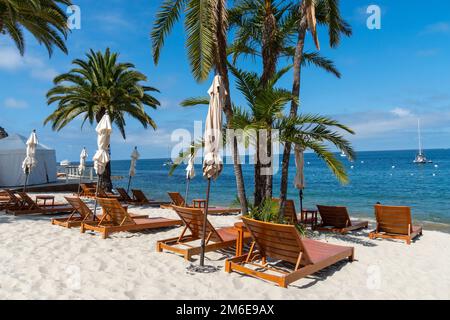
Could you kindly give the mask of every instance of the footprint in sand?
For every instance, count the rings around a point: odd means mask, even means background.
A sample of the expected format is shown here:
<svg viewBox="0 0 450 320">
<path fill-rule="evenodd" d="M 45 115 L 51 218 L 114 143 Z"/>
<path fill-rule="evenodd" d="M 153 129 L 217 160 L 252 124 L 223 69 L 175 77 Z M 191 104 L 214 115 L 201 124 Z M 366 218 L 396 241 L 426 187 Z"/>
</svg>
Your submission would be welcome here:
<svg viewBox="0 0 450 320">
<path fill-rule="evenodd" d="M 234 289 L 239 290 L 243 288 L 243 284 L 241 280 L 239 279 L 233 279 L 232 282 Z"/>
</svg>

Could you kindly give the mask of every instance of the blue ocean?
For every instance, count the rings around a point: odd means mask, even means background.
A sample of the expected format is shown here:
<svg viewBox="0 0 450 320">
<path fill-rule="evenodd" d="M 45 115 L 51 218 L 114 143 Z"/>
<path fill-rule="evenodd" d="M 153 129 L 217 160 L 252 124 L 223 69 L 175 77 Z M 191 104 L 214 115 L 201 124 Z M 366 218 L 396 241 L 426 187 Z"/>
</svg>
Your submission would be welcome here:
<svg viewBox="0 0 450 320">
<path fill-rule="evenodd" d="M 429 222 L 450 224 L 450 149 L 436 149 L 434 150 L 425 150 L 425 154 L 434 163 L 418 165 L 413 163 L 417 151 L 388 151 L 358 152 L 356 161 L 351 162 L 343 158 L 350 180 L 349 184 L 341 185 L 322 161 L 313 154 L 305 154 L 305 166 L 306 188 L 304 192 L 304 208 L 314 208 L 318 204 L 347 206 L 352 216 L 373 217 L 373 205 L 377 202 L 388 205 L 410 205 L 415 219 Z M 169 168 L 163 164 L 169 159 L 153 159 L 149 160 L 139 160 L 137 164 L 137 173 L 132 182 L 132 188 L 139 188 L 155 199 L 168 200 L 166 191 L 178 191 L 184 195 L 186 188 L 184 164 L 177 169 L 172 176 L 168 176 Z M 219 178 L 212 184 L 211 195 L 211 203 L 218 205 L 230 205 L 236 200 L 236 187 L 232 164 L 227 164 Z M 201 163 L 195 167 L 197 176 L 190 183 L 189 199 L 204 198 L 206 190 L 206 180 L 202 178 Z M 112 161 L 112 175 L 125 177 L 113 182 L 117 186 L 127 187 L 130 161 Z M 253 191 L 253 165 L 243 165 L 247 196 L 251 199 Z M 295 165 L 292 158 L 290 171 L 289 198 L 294 199 L 299 208 L 299 195 L 293 184 Z M 274 177 L 274 197 L 279 195 L 280 173 Z"/>
</svg>

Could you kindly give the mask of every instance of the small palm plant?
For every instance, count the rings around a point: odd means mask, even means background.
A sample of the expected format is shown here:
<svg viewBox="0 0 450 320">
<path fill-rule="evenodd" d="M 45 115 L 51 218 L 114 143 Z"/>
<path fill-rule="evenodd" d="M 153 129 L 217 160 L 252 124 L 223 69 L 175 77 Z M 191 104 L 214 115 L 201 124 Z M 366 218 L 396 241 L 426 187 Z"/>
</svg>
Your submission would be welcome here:
<svg viewBox="0 0 450 320">
<path fill-rule="evenodd" d="M 0 0 L 0 36 L 6 34 L 13 40 L 19 50 L 20 54 L 23 55 L 25 51 L 25 42 L 24 29 L 30 32 L 35 39 L 47 48 L 49 55 L 53 54 L 53 47 L 56 46 L 65 53 L 68 53 L 64 41 L 69 31 L 67 21 L 67 16 L 64 10 L 59 6 L 64 5 L 71 5 L 71 0 Z"/>
<path fill-rule="evenodd" d="M 57 102 L 57 109 L 45 119 L 44 124 L 52 123 L 52 129 L 58 131 L 62 129 L 75 119 L 79 118 L 83 119 L 82 126 L 87 121 L 92 125 L 99 122 L 105 113 L 109 113 L 111 120 L 119 130 L 123 138 L 126 139 L 126 116 L 136 119 L 145 128 L 149 127 L 156 129 L 156 122 L 147 114 L 145 106 L 155 110 L 160 104 L 158 100 L 149 93 L 160 92 L 155 88 L 142 84 L 148 79 L 145 75 L 135 69 L 134 64 L 118 62 L 118 54 L 112 53 L 108 49 L 104 52 L 95 52 L 91 50 L 87 55 L 87 60 L 76 59 L 72 63 L 76 66 L 67 73 L 57 76 L 54 80 L 55 87 L 48 91 L 47 96 L 49 105 Z M 107 190 L 111 190 L 112 186 L 110 177 L 111 171 L 109 163 L 102 178 L 103 187 Z"/>
<path fill-rule="evenodd" d="M 289 69 L 285 68 L 277 72 L 269 81 L 266 87 L 260 87 L 260 77 L 257 73 L 244 71 L 233 66 L 229 66 L 236 79 L 236 86 L 247 102 L 247 107 L 233 106 L 234 117 L 231 123 L 231 128 L 243 132 L 243 142 L 254 145 L 257 153 L 260 147 L 255 136 L 260 129 L 270 131 L 279 130 L 279 143 L 292 143 L 300 145 L 304 151 L 309 149 L 316 153 L 328 166 L 341 183 L 348 183 L 348 177 L 343 164 L 327 146 L 331 144 L 348 155 L 349 159 L 353 159 L 355 155 L 354 151 L 350 143 L 339 131 L 351 134 L 355 133 L 351 129 L 337 121 L 325 116 L 305 114 L 292 117 L 285 116 L 286 105 L 294 98 L 288 90 L 276 87 L 277 82 Z M 188 98 L 182 102 L 182 106 L 207 105 L 209 101 L 207 97 Z M 224 130 L 224 137 L 226 140 L 226 134 Z"/>
</svg>

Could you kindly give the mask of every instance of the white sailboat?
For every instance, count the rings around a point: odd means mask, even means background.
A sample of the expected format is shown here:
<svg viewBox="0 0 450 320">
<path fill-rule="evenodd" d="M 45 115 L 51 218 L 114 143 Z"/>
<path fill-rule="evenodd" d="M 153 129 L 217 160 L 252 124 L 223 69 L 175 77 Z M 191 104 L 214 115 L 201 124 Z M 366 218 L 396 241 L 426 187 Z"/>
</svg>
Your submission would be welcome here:
<svg viewBox="0 0 450 320">
<path fill-rule="evenodd" d="M 417 154 L 415 159 L 413 162 L 417 164 L 423 164 L 432 163 L 432 161 L 427 159 L 423 151 L 421 135 L 421 132 L 420 119 L 418 119 L 418 133 L 419 149 L 418 154 Z"/>
</svg>

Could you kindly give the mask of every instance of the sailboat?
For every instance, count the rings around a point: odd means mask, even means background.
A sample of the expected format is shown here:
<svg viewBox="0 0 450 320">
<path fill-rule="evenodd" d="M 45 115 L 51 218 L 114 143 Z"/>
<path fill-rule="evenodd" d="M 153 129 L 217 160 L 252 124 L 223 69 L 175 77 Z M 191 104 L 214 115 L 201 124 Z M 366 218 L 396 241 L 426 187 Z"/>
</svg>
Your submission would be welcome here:
<svg viewBox="0 0 450 320">
<path fill-rule="evenodd" d="M 432 161 L 427 159 L 423 151 L 421 135 L 421 132 L 420 119 L 418 119 L 418 133 L 419 149 L 418 153 L 416 156 L 414 161 L 413 162 L 417 164 L 423 164 L 432 163 Z"/>
<path fill-rule="evenodd" d="M 169 153 L 168 160 L 162 164 L 164 165 L 162 166 L 172 166 L 174 164 L 171 158 L 170 153 L 170 146 L 168 146 L 168 155 Z"/>
</svg>

